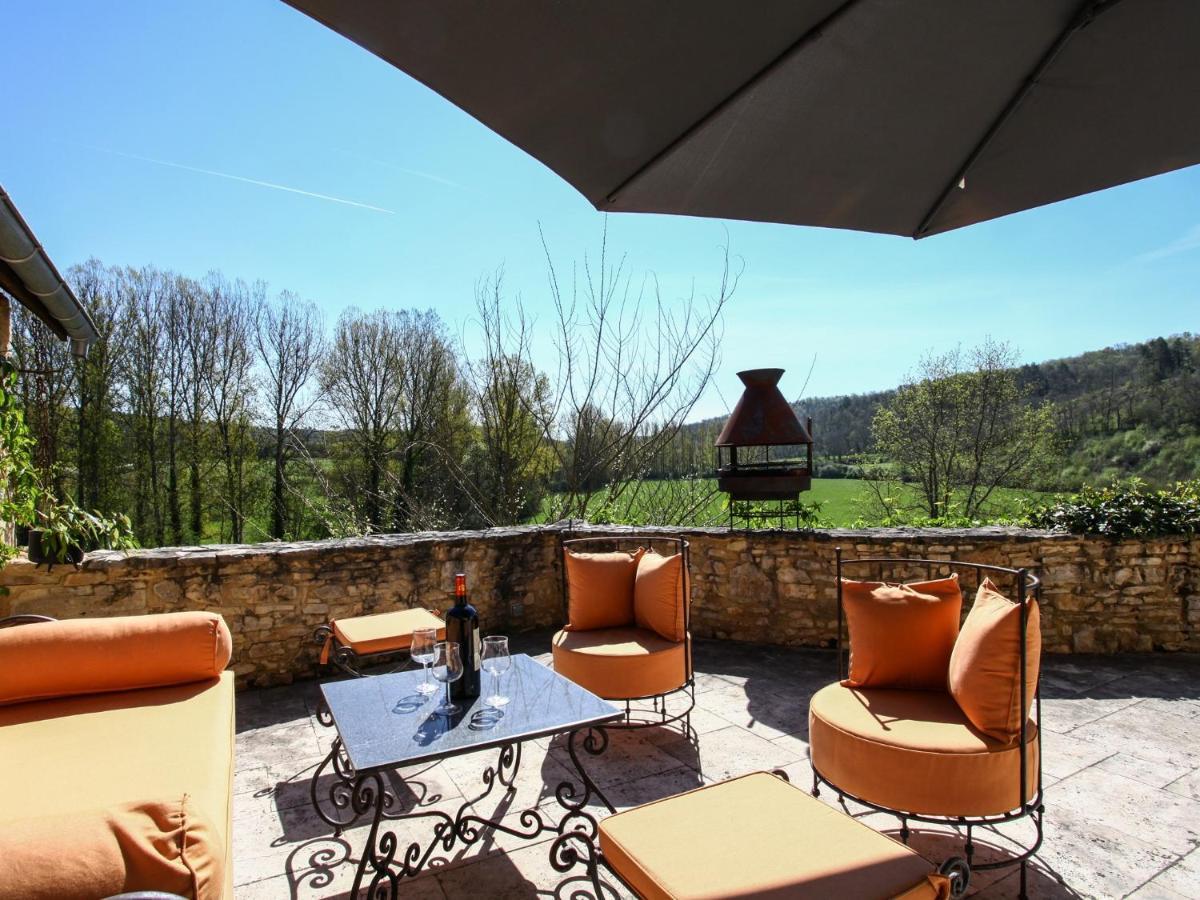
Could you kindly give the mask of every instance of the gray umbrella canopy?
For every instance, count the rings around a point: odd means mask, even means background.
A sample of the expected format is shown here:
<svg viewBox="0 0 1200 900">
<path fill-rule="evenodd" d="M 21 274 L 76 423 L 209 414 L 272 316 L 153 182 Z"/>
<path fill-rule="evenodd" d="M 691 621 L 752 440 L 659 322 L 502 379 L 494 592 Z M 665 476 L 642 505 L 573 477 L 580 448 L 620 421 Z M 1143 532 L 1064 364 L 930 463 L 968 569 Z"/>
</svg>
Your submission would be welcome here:
<svg viewBox="0 0 1200 900">
<path fill-rule="evenodd" d="M 1200 163 L 1200 0 L 772 0 L 488 0 L 286 0 L 294 6 L 419 80 L 554 170 L 601 210 L 651 212 L 812 225 L 921 237 Z"/>
</svg>

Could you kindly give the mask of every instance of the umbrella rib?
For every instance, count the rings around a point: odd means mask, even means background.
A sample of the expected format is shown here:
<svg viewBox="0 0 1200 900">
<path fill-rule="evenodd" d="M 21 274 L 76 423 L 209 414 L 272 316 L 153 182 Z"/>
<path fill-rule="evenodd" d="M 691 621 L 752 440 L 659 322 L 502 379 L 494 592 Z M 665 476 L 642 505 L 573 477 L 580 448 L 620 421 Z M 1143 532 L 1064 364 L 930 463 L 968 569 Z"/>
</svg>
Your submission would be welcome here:
<svg viewBox="0 0 1200 900">
<path fill-rule="evenodd" d="M 941 211 L 956 187 L 962 184 L 968 173 L 1003 127 L 1012 117 L 1071 39 L 1098 16 L 1120 3 L 1123 0 L 1085 0 L 1074 17 L 1042 56 L 1037 64 L 980 139 L 952 179 L 941 192 L 912 235 L 915 240 L 926 236 L 935 218 Z"/>
<path fill-rule="evenodd" d="M 847 0 L 801 35 L 754 74 L 640 166 L 607 194 L 605 203 L 612 205 L 620 193 L 715 117 L 728 106 L 754 87 L 779 66 L 812 41 L 820 37 L 826 29 L 862 0 Z"/>
</svg>

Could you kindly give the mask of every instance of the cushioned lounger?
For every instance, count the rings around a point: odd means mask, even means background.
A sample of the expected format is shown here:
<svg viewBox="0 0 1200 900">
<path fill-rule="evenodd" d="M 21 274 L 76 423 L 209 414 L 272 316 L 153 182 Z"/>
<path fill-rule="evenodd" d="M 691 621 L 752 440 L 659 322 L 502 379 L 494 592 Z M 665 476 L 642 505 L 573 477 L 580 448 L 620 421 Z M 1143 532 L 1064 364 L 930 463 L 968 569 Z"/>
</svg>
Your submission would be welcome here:
<svg viewBox="0 0 1200 900">
<path fill-rule="evenodd" d="M 769 773 L 755 773 L 698 789 L 610 816 L 599 824 L 599 845 L 607 865 L 642 897 L 651 900 L 696 900 L 716 898 L 854 898 L 858 900 L 945 900 L 950 896 L 951 882 L 913 850 L 809 796 L 806 792 Z"/>
</svg>

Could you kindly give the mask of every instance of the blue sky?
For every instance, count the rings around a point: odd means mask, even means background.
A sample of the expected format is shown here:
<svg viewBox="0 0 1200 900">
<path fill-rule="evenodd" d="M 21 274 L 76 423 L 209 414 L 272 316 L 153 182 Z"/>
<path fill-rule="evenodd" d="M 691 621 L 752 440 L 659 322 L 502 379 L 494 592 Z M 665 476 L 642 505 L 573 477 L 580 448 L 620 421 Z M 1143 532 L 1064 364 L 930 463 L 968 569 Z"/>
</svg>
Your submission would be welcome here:
<svg viewBox="0 0 1200 900">
<path fill-rule="evenodd" d="M 110 264 L 151 264 L 199 276 L 212 269 L 296 291 L 321 305 L 331 320 L 345 307 L 434 307 L 456 332 L 470 332 L 475 281 L 503 266 L 508 287 L 544 327 L 552 316 L 537 225 L 542 224 L 556 260 L 565 265 L 598 247 L 604 218 L 553 173 L 402 73 L 283 4 L 269 0 L 151 0 L 0 2 L 5 31 L 0 63 L 7 132 L 0 141 L 0 179 L 60 267 L 95 256 Z M 745 262 L 745 272 L 727 319 L 720 378 L 695 414 L 718 416 L 738 393 L 737 370 L 757 366 L 786 367 L 784 393 L 796 394 L 816 353 L 809 396 L 892 387 L 929 350 L 976 343 L 987 335 L 1016 344 L 1023 359 L 1039 360 L 1200 327 L 1200 169 L 1194 168 L 916 242 L 903 238 L 761 224 L 636 215 L 609 216 L 609 246 L 626 252 L 633 273 L 657 272 L 667 298 L 715 289 L 722 243 Z M 553 367 L 548 346 L 542 342 L 543 365 Z"/>
</svg>

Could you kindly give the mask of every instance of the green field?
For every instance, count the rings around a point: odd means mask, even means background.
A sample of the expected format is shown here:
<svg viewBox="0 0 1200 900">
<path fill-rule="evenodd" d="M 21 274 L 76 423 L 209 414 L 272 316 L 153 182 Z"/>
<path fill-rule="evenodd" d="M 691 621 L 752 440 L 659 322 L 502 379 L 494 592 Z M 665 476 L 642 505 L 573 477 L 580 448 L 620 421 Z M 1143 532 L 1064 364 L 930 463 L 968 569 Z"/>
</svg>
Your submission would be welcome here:
<svg viewBox="0 0 1200 900">
<path fill-rule="evenodd" d="M 685 497 L 694 499 L 696 511 L 689 524 L 702 525 L 728 524 L 729 514 L 725 496 L 716 492 L 715 479 L 689 481 L 644 482 L 637 497 L 617 502 L 608 510 L 602 509 L 602 500 L 597 496 L 589 506 L 589 519 L 598 522 L 613 522 L 619 524 L 651 524 L 664 518 L 655 511 L 679 508 Z M 799 496 L 804 505 L 818 506 L 817 523 L 825 527 L 881 524 L 873 503 L 871 489 L 867 482 L 855 479 L 817 479 L 812 480 L 812 489 Z M 1010 519 L 1021 511 L 1023 499 L 1034 500 L 1050 496 L 1041 492 L 1002 488 L 995 492 L 988 510 L 988 521 Z M 557 497 L 552 495 L 544 503 L 542 513 L 534 521 L 544 522 L 553 518 Z"/>
</svg>

